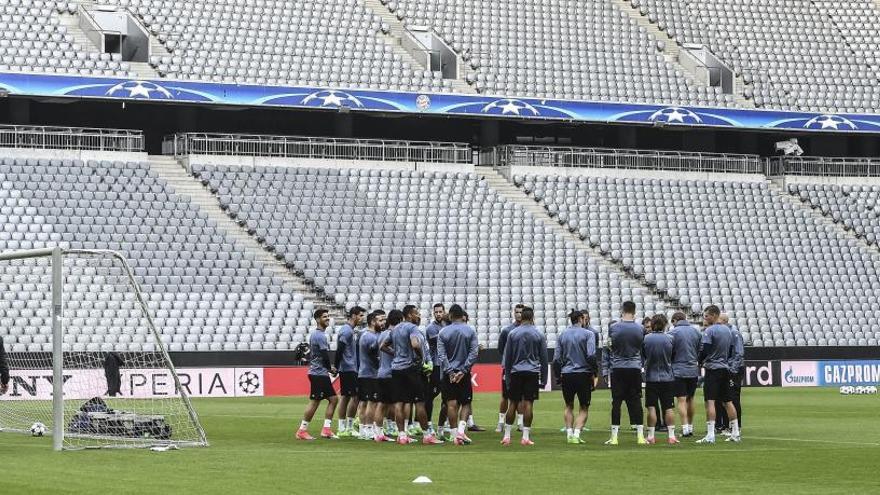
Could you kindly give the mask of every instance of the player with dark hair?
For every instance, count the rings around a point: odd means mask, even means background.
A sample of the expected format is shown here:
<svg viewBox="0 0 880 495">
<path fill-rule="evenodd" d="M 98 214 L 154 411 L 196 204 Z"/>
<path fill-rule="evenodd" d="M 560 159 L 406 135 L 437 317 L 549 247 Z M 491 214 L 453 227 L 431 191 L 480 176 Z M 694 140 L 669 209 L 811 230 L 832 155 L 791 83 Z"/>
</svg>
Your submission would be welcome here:
<svg viewBox="0 0 880 495">
<path fill-rule="evenodd" d="M 464 322 L 465 318 L 465 313 L 459 305 L 450 306 L 449 315 L 451 323 L 440 331 L 438 339 L 437 353 L 438 357 L 438 368 L 442 368 L 443 378 L 443 398 L 447 408 L 447 416 L 451 425 L 457 425 L 457 431 L 453 441 L 455 445 L 464 445 L 472 443 L 466 434 L 467 421 L 463 420 L 459 412 L 466 412 L 473 397 L 471 377 L 471 370 L 477 359 L 479 348 L 479 343 L 475 330 Z"/>
<path fill-rule="evenodd" d="M 501 329 L 497 343 L 497 348 L 499 356 L 503 356 L 507 339 L 510 332 L 521 324 L 522 320 L 521 316 L 522 310 L 526 305 L 520 303 L 515 305 L 513 312 L 514 319 L 512 323 Z M 500 434 L 503 430 L 505 419 L 509 406 L 508 388 L 502 362 L 502 390 L 499 408 L 498 424 L 495 431 Z M 522 411 L 517 411 L 516 419 L 518 427 L 522 428 Z"/>
<path fill-rule="evenodd" d="M 423 377 L 423 364 L 429 356 L 425 356 L 419 327 L 420 319 L 418 308 L 412 305 L 406 305 L 400 315 L 404 320 L 393 327 L 391 331 L 391 340 L 383 343 L 382 351 L 393 353 L 392 372 L 395 406 L 395 415 L 399 432 L 397 442 L 404 445 L 411 443 L 407 432 L 411 408 L 415 405 L 417 420 L 424 430 L 427 426 L 427 419 L 424 402 L 426 389 Z M 442 444 L 443 442 L 428 432 L 423 438 L 423 444 Z M 393 310 L 389 316 L 389 320 L 398 315 Z"/>
<path fill-rule="evenodd" d="M 567 443 L 572 444 L 580 444 L 584 443 L 580 436 L 588 417 L 592 391 L 594 386 L 596 348 L 594 334 L 585 328 L 586 322 L 586 316 L 579 311 L 573 310 L 569 315 L 571 325 L 564 330 L 558 337 L 553 360 L 553 368 L 561 384 L 565 406 L 564 411 L 564 418 L 567 436 Z M 574 399 L 576 395 L 579 405 L 579 413 L 575 421 L 574 414 Z"/>
<path fill-rule="evenodd" d="M 362 410 L 360 439 L 371 440 L 381 436 L 381 432 L 377 430 L 377 411 L 379 407 L 377 377 L 377 372 L 379 365 L 378 335 L 384 325 L 384 311 L 379 310 L 371 313 L 367 316 L 367 328 L 358 340 L 358 386 L 359 400 L 364 406 Z"/>
<path fill-rule="evenodd" d="M 394 357 L 393 353 L 381 352 L 385 347 L 385 343 L 390 342 L 391 334 L 390 328 L 402 322 L 402 315 L 400 311 L 394 310 L 389 313 L 377 337 L 377 344 L 380 348 L 379 359 L 379 366 L 377 370 L 378 404 L 377 420 L 383 423 L 382 440 L 393 441 L 393 436 L 396 436 L 396 422 L 388 417 L 394 417 L 394 399 L 391 367 Z"/>
<path fill-rule="evenodd" d="M 611 438 L 604 444 L 609 445 L 618 445 L 622 403 L 626 402 L 631 425 L 636 425 L 638 444 L 646 444 L 643 427 L 643 411 L 641 403 L 642 389 L 642 348 L 644 337 L 644 327 L 635 321 L 636 304 L 631 301 L 625 301 L 621 308 L 621 320 L 610 326 L 608 347 L 605 351 L 608 357 L 602 359 L 607 368 L 603 373 L 606 377 L 610 376 L 612 393 L 611 422 Z"/>
<path fill-rule="evenodd" d="M 674 394 L 676 398 L 682 429 L 682 437 L 693 437 L 694 399 L 700 373 L 698 358 L 702 335 L 686 318 L 685 314 L 681 312 L 675 312 L 672 317 L 673 328 L 668 332 L 673 339 L 673 356 L 672 367 L 675 380 L 674 385 Z"/>
<path fill-rule="evenodd" d="M 648 410 L 648 429 L 646 441 L 649 445 L 655 443 L 655 430 L 660 412 L 665 416 L 669 444 L 679 444 L 675 434 L 673 387 L 674 377 L 672 366 L 673 354 L 673 337 L 665 333 L 668 321 L 664 314 L 655 314 L 651 322 L 651 332 L 645 336 L 643 343 L 643 351 L 645 375 L 645 404 Z M 660 406 L 660 410 L 655 406 L 658 402 Z"/>
<path fill-rule="evenodd" d="M 0 395 L 4 395 L 8 391 L 8 387 L 10 379 L 10 375 L 7 357 L 4 344 L 1 337 L 0 339 Z"/>
<path fill-rule="evenodd" d="M 505 418 L 504 435 L 501 443 L 505 446 L 509 445 L 516 412 L 522 407 L 524 422 L 521 444 L 525 446 L 535 445 L 530 436 L 533 414 L 533 402 L 539 399 L 539 390 L 547 384 L 547 346 L 545 336 L 534 325 L 534 310 L 529 307 L 523 307 L 521 315 L 521 324 L 509 332 L 502 361 L 502 367 L 506 376 L 510 405 Z"/>
<path fill-rule="evenodd" d="M 433 362 L 437 364 L 437 341 L 440 330 L 446 325 L 447 316 L 444 304 L 440 303 L 435 303 L 432 308 L 433 321 L 425 328 L 425 336 L 427 340 L 430 353 Z M 434 401 L 441 392 L 442 371 L 438 365 L 434 367 L 429 377 L 427 394 L 425 398 L 425 407 L 428 420 L 428 430 L 432 432 L 434 431 L 433 415 Z M 441 407 L 439 412 L 437 425 L 442 426 L 446 417 L 446 411 Z"/>
<path fill-rule="evenodd" d="M 359 326 L 364 317 L 366 310 L 358 305 L 347 311 L 347 321 L 339 331 L 337 339 L 337 347 L 335 357 L 335 366 L 339 372 L 341 400 L 338 415 L 338 427 L 337 436 L 342 437 L 353 437 L 352 424 L 358 409 L 358 376 L 357 357 L 358 351 L 355 341 L 355 328 Z"/>
<path fill-rule="evenodd" d="M 319 309 L 314 312 L 313 317 L 316 323 L 316 328 L 312 330 L 309 337 L 310 359 L 308 374 L 310 385 L 310 401 L 304 413 L 302 422 L 296 434 L 296 438 L 302 440 L 315 440 L 308 432 L 309 424 L 322 400 L 328 401 L 323 427 L 321 433 L 322 438 L 334 439 L 339 438 L 331 431 L 332 419 L 338 403 L 338 398 L 331 382 L 330 375 L 336 375 L 337 369 L 331 365 L 329 344 L 325 332 L 329 324 L 329 312 L 325 309 Z"/>
<path fill-rule="evenodd" d="M 706 307 L 704 314 L 704 328 L 699 359 L 705 370 L 704 389 L 707 423 L 707 435 L 696 443 L 703 444 L 715 444 L 716 405 L 719 400 L 725 408 L 730 419 L 731 435 L 727 441 L 740 442 L 740 435 L 737 414 L 730 397 L 729 376 L 729 363 L 733 339 L 732 333 L 728 327 L 718 323 L 720 315 L 720 309 L 714 305 Z"/>
</svg>

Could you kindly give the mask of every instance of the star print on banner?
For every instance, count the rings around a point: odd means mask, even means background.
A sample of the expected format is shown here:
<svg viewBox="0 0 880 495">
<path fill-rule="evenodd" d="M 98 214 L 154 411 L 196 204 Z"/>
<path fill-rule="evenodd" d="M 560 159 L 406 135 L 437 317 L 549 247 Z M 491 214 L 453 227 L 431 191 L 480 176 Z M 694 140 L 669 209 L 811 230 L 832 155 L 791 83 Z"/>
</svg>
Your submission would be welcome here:
<svg viewBox="0 0 880 495">
<path fill-rule="evenodd" d="M 827 129 L 834 130 L 846 129 L 851 130 L 857 129 L 856 124 L 844 117 L 837 115 L 824 114 L 812 118 L 805 123 L 803 128 L 825 130 Z"/>
<path fill-rule="evenodd" d="M 335 90 L 322 90 L 308 95 L 303 99 L 301 103 L 309 106 L 330 107 L 364 107 L 363 103 L 356 97 L 343 91 Z"/>
<path fill-rule="evenodd" d="M 702 123 L 702 119 L 692 111 L 681 107 L 668 107 L 657 111 L 649 117 L 649 121 L 667 123 L 676 123 L 687 124 Z"/>
<path fill-rule="evenodd" d="M 513 99 L 499 99 L 488 104 L 480 111 L 483 113 L 502 115 L 514 115 L 518 116 L 523 115 L 530 115 L 535 116 L 539 115 L 539 111 L 531 105 L 521 100 Z"/>
<path fill-rule="evenodd" d="M 118 84 L 112 87 L 106 92 L 106 96 L 111 96 L 129 98 L 158 99 L 173 99 L 172 93 L 163 87 L 151 82 L 145 81 L 128 81 Z"/>
</svg>

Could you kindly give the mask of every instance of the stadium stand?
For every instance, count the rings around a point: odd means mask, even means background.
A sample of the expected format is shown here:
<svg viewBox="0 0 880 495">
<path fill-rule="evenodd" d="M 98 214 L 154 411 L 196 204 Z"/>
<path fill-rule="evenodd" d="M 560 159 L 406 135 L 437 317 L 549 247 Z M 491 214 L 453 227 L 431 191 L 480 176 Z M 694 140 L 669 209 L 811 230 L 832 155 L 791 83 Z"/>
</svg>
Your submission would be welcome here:
<svg viewBox="0 0 880 495">
<path fill-rule="evenodd" d="M 474 89 L 481 93 L 535 97 L 736 107 L 746 103 L 759 107 L 831 112 L 867 112 L 880 110 L 880 53 L 876 50 L 880 8 L 868 0 L 847 3 L 787 0 L 781 2 L 648 0 L 590 1 L 560 0 L 540 3 L 511 0 L 460 3 L 447 0 L 337 0 L 317 2 L 271 0 L 191 2 L 164 0 L 109 0 L 105 3 L 129 10 L 153 35 L 150 65 L 161 78 L 262 84 L 448 92 Z M 152 76 L 114 54 L 102 53 L 60 18 L 78 15 L 80 7 L 91 3 L 42 0 L 1 0 L 0 5 L 0 70 L 128 77 Z M 391 12 L 404 26 L 427 25 L 454 49 L 467 67 L 461 74 L 466 83 L 423 68 L 399 46 L 381 15 Z M 679 51 L 687 44 L 703 44 L 730 67 L 741 82 L 732 94 L 723 94 L 719 88 L 698 83 L 670 51 Z M 675 43 L 668 46 L 667 34 Z M 638 10 L 627 12 L 629 4 Z"/>
<path fill-rule="evenodd" d="M 629 0 L 633 6 L 665 28 L 678 43 L 697 43 L 705 45 L 735 70 L 751 88 L 745 95 L 753 100 L 758 107 L 791 108 L 813 111 L 834 111 L 862 112 L 880 109 L 880 88 L 876 66 L 876 30 L 872 31 L 869 24 L 862 27 L 849 23 L 849 14 L 865 18 L 861 23 L 877 23 L 878 16 L 870 1 L 852 2 L 865 11 L 861 15 L 850 9 L 850 3 L 785 0 L 770 2 L 756 2 L 749 0 L 703 0 L 696 2 L 673 0 Z"/>
<path fill-rule="evenodd" d="M 470 80 L 480 92 L 544 97 L 680 104 L 734 105 L 733 98 L 687 79 L 680 69 L 669 64 L 658 50 L 658 42 L 610 2 L 566 0 L 539 2 L 496 0 L 477 2 L 458 2 L 446 0 L 382 0 L 390 10 L 399 14 L 407 23 L 431 26 L 471 62 L 474 70 Z"/>
<path fill-rule="evenodd" d="M 606 326 L 614 316 L 614 307 L 621 298 L 632 298 L 647 311 L 666 310 L 663 304 L 647 291 L 551 232 L 517 205 L 502 200 L 476 173 L 426 172 L 407 170 L 361 170 L 346 168 L 329 168 L 216 166 L 192 162 L 192 171 L 210 186 L 230 214 L 243 221 L 267 247 L 283 255 L 291 267 L 305 274 L 342 304 L 390 308 L 413 302 L 426 314 L 435 301 L 459 301 L 472 312 L 483 343 L 495 346 L 498 331 L 508 320 L 511 306 L 521 300 L 533 301 L 550 342 L 555 342 L 556 331 L 564 329 L 567 310 L 588 303 L 596 325 Z"/>
<path fill-rule="evenodd" d="M 302 341 L 310 320 L 314 303 L 287 289 L 283 281 L 266 273 L 263 266 L 229 239 L 189 201 L 175 194 L 150 168 L 149 163 L 3 158 L 0 162 L 0 177 L 2 181 L 0 217 L 0 250 L 25 249 L 55 244 L 65 248 L 116 249 L 128 257 L 149 299 L 149 305 L 171 351 L 287 350 Z M 66 324 L 66 345 L 72 351 L 141 350 L 146 335 L 136 333 L 137 311 L 123 293 L 108 293 L 97 279 L 101 273 L 72 273 L 83 280 L 72 289 L 84 291 Z M 35 316 L 5 300 L 2 325 L 12 333 L 6 342 L 13 351 L 49 351 L 51 330 L 48 314 Z M 28 289 L 34 274 L 5 265 L 0 280 L 4 295 Z M 35 299 L 51 297 L 47 287 L 30 287 Z"/>
<path fill-rule="evenodd" d="M 66 3 L 42 0 L 2 0 L 0 4 L 0 71 L 40 72 L 91 75 L 101 75 L 127 77 L 135 77 L 128 64 L 122 60 L 120 54 L 98 53 L 78 43 L 75 39 L 53 14 L 55 8 L 68 8 Z"/>
<path fill-rule="evenodd" d="M 862 237 L 869 243 L 876 246 L 880 232 L 880 215 L 878 215 L 878 206 L 880 206 L 880 185 L 848 185 L 791 183 L 787 185 L 789 192 L 799 197 L 802 201 L 819 210 L 834 221 L 853 231 L 857 236 Z"/>
<path fill-rule="evenodd" d="M 876 315 L 878 276 L 876 267 L 880 254 L 837 227 L 824 222 L 763 176 L 714 175 L 712 179 L 641 178 L 626 174 L 614 176 L 596 169 L 580 174 L 559 177 L 518 171 L 513 180 L 560 221 L 597 246 L 609 258 L 697 311 L 708 303 L 720 304 L 732 313 L 753 346 L 876 345 L 878 338 L 871 323 Z"/>
<path fill-rule="evenodd" d="M 112 0 L 106 3 L 129 8 L 164 45 L 171 55 L 153 55 L 150 62 L 164 78 L 279 85 L 294 84 L 422 91 L 451 91 L 451 84 L 435 74 L 412 66 L 389 45 L 376 36 L 385 28 L 379 18 L 357 0 L 333 0 L 320 2 L 268 0 L 249 2 L 226 0 L 179 2 L 168 0 Z M 59 3 L 57 9 L 68 9 L 71 4 Z"/>
</svg>

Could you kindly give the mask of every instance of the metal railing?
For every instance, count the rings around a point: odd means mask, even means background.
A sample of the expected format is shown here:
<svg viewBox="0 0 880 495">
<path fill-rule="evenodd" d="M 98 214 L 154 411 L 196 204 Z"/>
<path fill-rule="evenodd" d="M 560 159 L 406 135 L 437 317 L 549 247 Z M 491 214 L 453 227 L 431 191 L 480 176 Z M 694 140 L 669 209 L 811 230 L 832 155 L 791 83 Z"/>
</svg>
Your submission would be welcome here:
<svg viewBox="0 0 880 495">
<path fill-rule="evenodd" d="M 571 167 L 596 168 L 611 168 L 729 173 L 764 174 L 766 161 L 757 155 L 678 152 L 672 151 L 647 151 L 623 149 L 557 147 L 542 147 L 515 145 L 498 147 L 481 153 L 480 164 L 493 165 L 503 167 L 518 166 Z"/>
<path fill-rule="evenodd" d="M 29 148 L 64 149 L 109 151 L 132 152 L 140 152 L 144 150 L 144 137 L 142 132 L 138 130 L 88 128 L 4 125 L 0 125 L 0 147 Z"/>
<path fill-rule="evenodd" d="M 163 144 L 163 153 L 176 156 L 195 155 L 225 155 L 356 160 L 423 162 L 465 164 L 473 164 L 473 152 L 467 143 L 351 139 L 342 139 L 319 137 L 185 133 L 165 137 Z"/>
<path fill-rule="evenodd" d="M 781 173 L 776 175 L 803 175 L 837 177 L 847 176 L 854 177 L 880 177 L 880 159 L 864 158 L 840 158 L 818 157 L 802 157 L 775 157 L 768 160 L 772 168 Z"/>
</svg>

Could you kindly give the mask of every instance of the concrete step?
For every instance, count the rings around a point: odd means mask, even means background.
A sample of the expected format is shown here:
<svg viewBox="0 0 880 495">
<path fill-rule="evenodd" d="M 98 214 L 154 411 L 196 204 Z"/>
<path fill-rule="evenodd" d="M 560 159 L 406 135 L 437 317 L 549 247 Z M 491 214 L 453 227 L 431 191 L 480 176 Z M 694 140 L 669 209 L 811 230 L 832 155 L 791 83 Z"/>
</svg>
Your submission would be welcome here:
<svg viewBox="0 0 880 495">
<path fill-rule="evenodd" d="M 363 0 L 364 4 L 382 19 L 383 22 L 389 26 L 389 34 L 384 34 L 380 33 L 378 37 L 393 48 L 413 69 L 420 70 L 429 70 L 404 48 L 402 44 L 406 31 L 406 25 L 379 0 Z M 476 90 L 472 87 L 462 78 L 451 80 L 455 92 L 459 93 L 476 94 Z M 465 70 L 459 70 L 459 76 L 463 77 Z"/>
<path fill-rule="evenodd" d="M 497 194 L 506 200 L 519 205 L 532 214 L 533 217 L 541 221 L 557 235 L 572 242 L 576 247 L 588 253 L 598 262 L 606 267 L 609 271 L 618 273 L 622 279 L 629 280 L 636 285 L 642 287 L 666 305 L 668 311 L 682 311 L 690 316 L 691 310 L 682 306 L 680 302 L 661 293 L 654 287 L 648 284 L 641 278 L 637 277 L 584 240 L 550 216 L 546 209 L 521 189 L 512 184 L 509 180 L 496 170 L 489 167 L 478 167 L 477 172 Z"/>
<path fill-rule="evenodd" d="M 177 195 L 188 197 L 204 213 L 215 222 L 220 232 L 227 236 L 236 246 L 254 255 L 255 259 L 261 263 L 269 275 L 284 279 L 285 290 L 302 294 L 304 299 L 314 302 L 316 306 L 326 307 L 334 318 L 342 318 L 344 309 L 326 296 L 317 292 L 306 280 L 290 270 L 234 220 L 221 208 L 217 197 L 198 180 L 190 175 L 184 167 L 172 157 L 154 155 L 149 157 L 151 169 L 168 182 Z"/>
<path fill-rule="evenodd" d="M 631 18 L 635 20 L 639 26 L 643 26 L 656 40 L 663 43 L 663 50 L 662 54 L 668 63 L 687 77 L 693 85 L 698 86 L 704 85 L 697 81 L 697 75 L 680 63 L 679 59 L 682 48 L 675 39 L 669 36 L 668 32 L 660 29 L 657 25 L 644 15 L 627 0 L 611 0 L 611 2 Z M 745 85 L 737 74 L 732 96 L 737 103 L 745 108 L 755 108 L 754 101 L 744 98 L 742 91 Z"/>
</svg>

